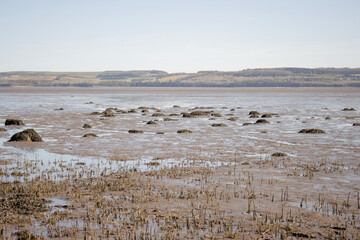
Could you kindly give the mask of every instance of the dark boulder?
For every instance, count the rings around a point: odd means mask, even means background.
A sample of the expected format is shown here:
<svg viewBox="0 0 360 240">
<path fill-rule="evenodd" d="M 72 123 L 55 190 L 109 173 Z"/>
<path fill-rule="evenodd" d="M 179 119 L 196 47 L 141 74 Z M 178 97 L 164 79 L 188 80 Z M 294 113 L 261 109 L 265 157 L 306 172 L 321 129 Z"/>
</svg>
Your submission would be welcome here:
<svg viewBox="0 0 360 240">
<path fill-rule="evenodd" d="M 192 133 L 192 131 L 185 129 L 181 130 L 178 130 L 177 133 Z"/>
<path fill-rule="evenodd" d="M 25 124 L 22 120 L 14 119 L 6 119 L 5 124 L 6 125 L 25 125 Z"/>
<path fill-rule="evenodd" d="M 227 127 L 227 125 L 223 123 L 215 123 L 210 126 L 214 127 Z"/>
<path fill-rule="evenodd" d="M 33 129 L 27 129 L 25 130 L 17 133 L 13 135 L 9 141 L 9 142 L 18 141 L 36 142 L 43 142 L 43 141 L 39 134 Z"/>
<path fill-rule="evenodd" d="M 138 133 L 143 133 L 143 131 L 139 130 L 130 130 L 127 132 L 133 134 Z"/>
<path fill-rule="evenodd" d="M 82 137 L 97 137 L 97 135 L 93 133 L 89 133 L 87 134 L 86 134 Z"/>
<path fill-rule="evenodd" d="M 274 153 L 270 156 L 275 157 L 285 157 L 288 155 L 286 153 L 278 152 Z"/>
<path fill-rule="evenodd" d="M 300 133 L 315 134 L 322 134 L 327 133 L 323 130 L 319 129 L 303 129 L 300 131 L 298 132 Z"/>
<path fill-rule="evenodd" d="M 86 124 L 83 125 L 83 128 L 92 128 L 92 126 L 91 125 L 86 123 Z"/>
<path fill-rule="evenodd" d="M 257 124 L 262 124 L 269 123 L 267 120 L 263 119 L 259 119 L 254 123 Z"/>
</svg>

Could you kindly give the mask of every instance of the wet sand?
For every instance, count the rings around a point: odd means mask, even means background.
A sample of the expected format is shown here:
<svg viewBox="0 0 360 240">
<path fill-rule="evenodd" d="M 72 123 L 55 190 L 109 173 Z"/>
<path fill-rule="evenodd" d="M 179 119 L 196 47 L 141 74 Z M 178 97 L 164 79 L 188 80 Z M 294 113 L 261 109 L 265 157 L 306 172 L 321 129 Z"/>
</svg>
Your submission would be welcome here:
<svg viewBox="0 0 360 240">
<path fill-rule="evenodd" d="M 14 126 L 6 127 L 8 131 L 0 133 L 3 145 L 0 149 L 4 163 L 0 178 L 3 184 L 10 179 L 27 182 L 24 176 L 17 178 L 11 172 L 27 172 L 29 177 L 43 174 L 56 178 L 49 171 L 59 172 L 54 183 L 42 178 L 37 185 L 46 184 L 56 189 L 62 181 L 69 188 L 52 192 L 43 190 L 42 198 L 66 200 L 72 207 L 69 217 L 76 220 L 81 224 L 85 211 L 84 206 L 95 209 L 94 218 L 101 215 L 108 223 L 92 227 L 92 237 L 106 236 L 106 229 L 125 238 L 130 238 L 131 234 L 174 238 L 220 238 L 231 237 L 243 239 L 274 238 L 306 238 L 313 237 L 318 239 L 339 238 L 357 239 L 359 235 L 360 217 L 358 193 L 360 189 L 359 160 L 360 148 L 359 127 L 351 126 L 355 122 L 360 122 L 359 105 L 360 88 L 259 88 L 234 89 L 158 88 L 106 88 L 102 89 L 82 88 L 1 88 L 3 110 L 0 116 L 2 122 L 7 118 L 23 119 L 27 125 L 22 127 Z M 44 138 L 44 143 L 5 143 L 13 133 L 32 127 Z M 126 224 L 139 224 L 130 218 L 135 217 L 152 219 L 151 231 L 141 224 L 138 228 L 125 228 Z M 55 233 L 40 225 L 31 233 L 48 237 Z M 63 159 L 64 168 L 51 162 L 65 154 L 73 156 L 77 161 Z M 315 128 L 324 130 L 326 134 L 300 134 L 300 129 Z M 100 183 L 110 183 L 102 191 L 89 185 L 92 178 Z M 90 232 L 81 226 L 71 235 L 81 238 Z M 3 223 L 7 236 L 15 232 L 14 223 Z M 193 111 L 209 112 L 200 116 L 188 118 L 182 115 Z M 50 161 L 49 168 L 36 168 L 42 162 Z M 257 111 L 261 114 L 256 118 L 250 118 L 249 111 Z M 105 116 L 102 112 L 110 107 L 114 116 Z M 271 157 L 274 152 L 287 153 L 284 157 Z M 265 119 L 270 123 L 262 124 L 253 124 L 259 119 Z M 75 224 L 65 224 L 61 229 L 70 230 Z M 264 113 L 273 113 L 271 118 L 260 118 Z M 122 218 L 113 209 L 121 206 Z M 82 137 L 89 132 L 98 136 L 91 138 Z M 192 130 L 187 134 L 176 133 L 182 129 Z M 144 131 L 137 134 L 129 134 L 131 129 Z M 97 175 L 92 171 L 98 160 Z M 354 106 L 356 111 L 341 111 Z M 24 229 L 31 230 L 31 224 L 25 224 Z M 83 129 L 85 122 L 93 127 Z M 220 127 L 211 126 L 219 123 L 226 124 Z M 118 178 L 125 174 L 126 182 Z M 116 231 L 121 226 L 123 236 Z M 123 162 L 128 162 L 128 167 L 124 169 Z M 136 211 L 142 212 L 142 217 L 136 215 Z M 35 187 L 29 181 L 26 186 Z M 12 166 L 4 161 L 13 161 Z M 68 190 L 77 189 L 75 194 Z M 151 120 L 157 124 L 147 124 Z M 117 182 L 122 188 L 115 187 Z"/>
</svg>

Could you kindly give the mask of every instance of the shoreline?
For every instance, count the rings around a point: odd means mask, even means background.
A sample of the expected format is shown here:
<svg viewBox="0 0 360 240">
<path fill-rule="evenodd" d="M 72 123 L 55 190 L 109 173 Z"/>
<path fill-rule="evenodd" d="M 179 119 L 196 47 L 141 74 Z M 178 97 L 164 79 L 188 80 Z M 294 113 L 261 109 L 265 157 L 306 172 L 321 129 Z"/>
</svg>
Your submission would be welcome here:
<svg viewBox="0 0 360 240">
<path fill-rule="evenodd" d="M 224 87 L 54 87 L 30 86 L 32 87 L 24 86 L 13 86 L 11 87 L 0 87 L 0 93 L 19 92 L 19 93 L 26 92 L 91 92 L 95 93 L 112 92 L 234 92 L 232 93 L 240 92 L 238 93 L 245 92 L 339 92 L 360 93 L 360 88 L 354 87 L 234 87 L 230 88 Z"/>
</svg>

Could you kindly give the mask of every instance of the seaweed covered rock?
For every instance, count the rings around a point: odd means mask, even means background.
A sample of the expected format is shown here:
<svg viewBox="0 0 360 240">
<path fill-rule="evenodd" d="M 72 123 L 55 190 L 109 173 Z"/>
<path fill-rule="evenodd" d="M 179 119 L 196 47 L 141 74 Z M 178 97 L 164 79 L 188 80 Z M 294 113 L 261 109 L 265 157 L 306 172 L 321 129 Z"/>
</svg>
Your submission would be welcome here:
<svg viewBox="0 0 360 240">
<path fill-rule="evenodd" d="M 223 123 L 215 123 L 210 126 L 214 127 L 227 127 L 227 125 Z"/>
<path fill-rule="evenodd" d="M 353 108 L 345 108 L 341 111 L 355 111 L 355 109 Z"/>
<path fill-rule="evenodd" d="M 285 153 L 280 152 L 276 152 L 274 153 L 270 156 L 275 157 L 284 157 L 288 155 Z"/>
<path fill-rule="evenodd" d="M 89 133 L 87 134 L 86 134 L 82 137 L 97 137 L 97 135 L 93 133 Z"/>
<path fill-rule="evenodd" d="M 22 120 L 16 119 L 6 119 L 5 124 L 6 125 L 25 125 L 25 124 Z"/>
<path fill-rule="evenodd" d="M 92 128 L 93 127 L 89 124 L 85 123 L 83 126 L 84 129 L 88 128 Z"/>
<path fill-rule="evenodd" d="M 271 118 L 273 114 L 269 113 L 266 113 L 262 115 L 261 118 Z"/>
<path fill-rule="evenodd" d="M 303 129 L 298 132 L 300 133 L 315 134 L 322 134 L 327 133 L 323 130 L 319 129 Z"/>
<path fill-rule="evenodd" d="M 25 130 L 17 133 L 13 135 L 9 141 L 9 142 L 18 141 L 36 142 L 43 142 L 43 141 L 39 134 L 33 129 L 27 129 Z"/>
<path fill-rule="evenodd" d="M 216 117 L 222 117 L 222 114 L 220 113 L 212 113 L 211 116 Z"/>
<path fill-rule="evenodd" d="M 114 112 L 109 108 L 107 109 L 106 110 L 102 112 L 104 118 L 105 117 L 113 117 L 114 116 Z"/>
<path fill-rule="evenodd" d="M 129 130 L 128 133 L 133 134 L 139 133 L 143 133 L 143 131 L 139 130 Z"/>
<path fill-rule="evenodd" d="M 160 117 L 165 116 L 165 114 L 157 112 L 155 113 L 153 113 L 152 116 L 155 117 Z"/>
<path fill-rule="evenodd" d="M 257 111 L 250 111 L 248 115 L 259 115 L 261 114 Z"/>
<path fill-rule="evenodd" d="M 181 134 L 182 133 L 192 133 L 192 131 L 185 129 L 181 130 L 179 130 L 176 132 Z"/>
<path fill-rule="evenodd" d="M 238 117 L 231 117 L 226 120 L 232 121 L 234 121 L 238 120 Z"/>
<path fill-rule="evenodd" d="M 254 123 L 257 124 L 264 124 L 269 123 L 267 120 L 263 119 L 259 119 Z"/>
</svg>

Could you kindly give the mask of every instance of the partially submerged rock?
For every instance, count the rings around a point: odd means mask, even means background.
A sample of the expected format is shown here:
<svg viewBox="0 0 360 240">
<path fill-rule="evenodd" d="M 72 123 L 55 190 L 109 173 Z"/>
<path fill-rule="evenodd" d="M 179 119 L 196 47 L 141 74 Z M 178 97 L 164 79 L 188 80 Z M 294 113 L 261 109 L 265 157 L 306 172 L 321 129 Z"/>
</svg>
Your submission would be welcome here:
<svg viewBox="0 0 360 240">
<path fill-rule="evenodd" d="M 330 120 L 332 118 L 328 116 L 324 119 L 326 120 Z"/>
<path fill-rule="evenodd" d="M 257 111 L 250 111 L 248 115 L 259 115 L 261 114 Z"/>
<path fill-rule="evenodd" d="M 232 121 L 234 121 L 238 120 L 238 117 L 231 117 L 226 120 Z"/>
<path fill-rule="evenodd" d="M 177 105 L 172 106 L 175 108 L 179 108 L 181 106 Z"/>
<path fill-rule="evenodd" d="M 284 157 L 288 155 L 285 153 L 280 152 L 276 152 L 274 153 L 270 156 L 275 157 Z"/>
<path fill-rule="evenodd" d="M 54 109 L 55 110 L 64 110 L 64 108 L 60 107 L 62 108 Z"/>
<path fill-rule="evenodd" d="M 254 123 L 257 124 L 264 124 L 269 123 L 267 120 L 263 119 L 259 119 Z"/>
<path fill-rule="evenodd" d="M 192 131 L 185 129 L 181 130 L 178 130 L 177 133 L 192 133 Z"/>
<path fill-rule="evenodd" d="M 211 116 L 216 117 L 222 117 L 222 114 L 220 113 L 212 113 Z"/>
<path fill-rule="evenodd" d="M 156 122 L 151 120 L 152 121 L 148 121 L 147 124 L 151 125 L 154 124 L 158 124 Z"/>
<path fill-rule="evenodd" d="M 102 116 L 105 117 L 114 117 L 114 112 L 110 109 L 109 108 L 107 109 L 106 110 L 102 112 Z"/>
<path fill-rule="evenodd" d="M 271 118 L 272 116 L 272 114 L 270 113 L 266 113 L 262 115 L 261 118 Z"/>
<path fill-rule="evenodd" d="M 355 109 L 353 108 L 345 108 L 341 111 L 355 111 Z"/>
<path fill-rule="evenodd" d="M 299 131 L 299 133 L 303 133 L 316 134 L 322 134 L 327 133 L 323 130 L 319 129 L 301 129 L 303 130 Z"/>
<path fill-rule="evenodd" d="M 215 123 L 210 126 L 214 127 L 227 127 L 227 125 L 223 123 Z"/>
<path fill-rule="evenodd" d="M 85 128 L 91 128 L 93 127 L 89 124 L 85 123 L 83 126 L 83 128 L 87 129 Z"/>
<path fill-rule="evenodd" d="M 252 125 L 252 123 L 246 123 L 248 122 L 244 123 L 243 122 L 243 126 Z"/>
<path fill-rule="evenodd" d="M 133 134 L 138 133 L 143 133 L 143 131 L 139 130 L 130 130 L 127 132 Z"/>
<path fill-rule="evenodd" d="M 168 118 L 164 118 L 163 121 L 177 121 L 177 119 Z"/>
<path fill-rule="evenodd" d="M 9 142 L 18 141 L 36 142 L 43 142 L 43 141 L 39 134 L 33 129 L 27 129 L 25 130 L 17 133 L 13 135 L 9 141 Z"/>
<path fill-rule="evenodd" d="M 155 113 L 153 113 L 152 116 L 154 117 L 158 117 L 165 116 L 165 114 L 157 112 Z"/>
<path fill-rule="evenodd" d="M 156 132 L 156 134 L 164 134 L 164 132 Z"/>
<path fill-rule="evenodd" d="M 5 124 L 6 125 L 25 125 L 25 124 L 22 120 L 16 119 L 6 119 Z"/>
<path fill-rule="evenodd" d="M 97 135 L 93 133 L 89 133 L 87 134 L 86 134 L 82 137 L 97 137 Z"/>
<path fill-rule="evenodd" d="M 353 126 L 360 126 L 360 123 L 353 123 Z"/>
<path fill-rule="evenodd" d="M 0 132 L 8 131 L 5 129 L 5 128 L 0 127 Z"/>
</svg>

